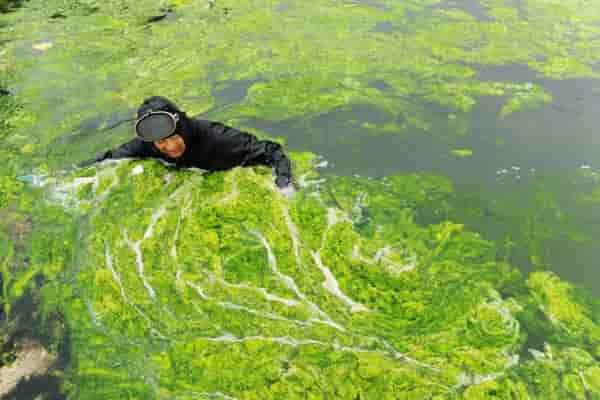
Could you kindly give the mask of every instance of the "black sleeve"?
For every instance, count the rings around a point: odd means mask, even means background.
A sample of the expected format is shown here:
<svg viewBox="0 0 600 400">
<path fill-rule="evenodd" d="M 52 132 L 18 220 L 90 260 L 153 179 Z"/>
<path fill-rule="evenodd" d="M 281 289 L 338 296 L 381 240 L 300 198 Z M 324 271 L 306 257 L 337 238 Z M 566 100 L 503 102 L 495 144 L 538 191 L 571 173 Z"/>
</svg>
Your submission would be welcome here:
<svg viewBox="0 0 600 400">
<path fill-rule="evenodd" d="M 252 145 L 248 153 L 248 156 L 243 165 L 253 165 L 260 164 L 274 167 L 277 176 L 276 181 L 277 186 L 281 188 L 288 186 L 292 182 L 291 162 L 284 152 L 280 144 L 270 141 L 260 141 L 256 140 Z"/>
<path fill-rule="evenodd" d="M 108 150 L 91 159 L 82 162 L 77 166 L 85 167 L 104 160 L 109 159 L 136 158 L 140 158 L 147 157 L 151 155 L 147 145 L 142 141 L 136 138 L 116 148 Z"/>
<path fill-rule="evenodd" d="M 252 134 L 238 130 L 217 122 L 205 121 L 200 121 L 201 126 L 208 132 L 216 148 L 215 156 L 218 156 L 223 161 L 228 164 L 228 167 L 241 166 L 266 165 L 274 168 L 277 177 L 276 182 L 277 186 L 281 188 L 288 186 L 292 180 L 291 162 L 284 152 L 281 144 L 266 140 L 259 140 Z"/>
</svg>

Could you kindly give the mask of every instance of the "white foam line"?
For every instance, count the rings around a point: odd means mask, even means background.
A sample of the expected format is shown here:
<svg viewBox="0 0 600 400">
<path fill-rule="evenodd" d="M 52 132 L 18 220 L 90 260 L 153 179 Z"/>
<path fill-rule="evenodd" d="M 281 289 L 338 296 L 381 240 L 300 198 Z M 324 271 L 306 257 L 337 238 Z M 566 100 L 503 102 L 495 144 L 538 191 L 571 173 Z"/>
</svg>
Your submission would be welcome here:
<svg viewBox="0 0 600 400">
<path fill-rule="evenodd" d="M 291 299 L 283 298 L 279 296 L 268 293 L 264 288 L 260 288 L 260 292 L 263 293 L 263 294 L 268 301 L 277 302 L 284 304 L 289 307 L 299 306 L 299 302 L 296 301 Z"/>
<path fill-rule="evenodd" d="M 125 303 L 131 307 L 144 319 L 149 323 L 151 330 L 155 331 L 161 339 L 166 339 L 166 337 L 160 333 L 157 329 L 152 326 L 152 320 L 142 311 L 134 304 L 129 300 L 127 296 L 121 279 L 118 273 L 114 267 L 114 261 L 109 249 L 108 245 L 105 245 L 105 261 L 107 267 L 111 273 L 114 279 L 117 283 L 120 289 L 121 295 Z"/>
<path fill-rule="evenodd" d="M 278 302 L 290 307 L 294 307 L 300 304 L 298 301 L 291 299 L 285 298 L 269 293 L 265 288 L 261 287 L 256 287 L 245 284 L 234 284 L 220 278 L 215 278 L 216 281 L 222 284 L 227 287 L 250 290 L 255 291 L 263 295 L 266 300 L 274 302 Z"/>
<path fill-rule="evenodd" d="M 141 240 L 142 241 L 152 237 L 153 233 L 154 227 L 158 221 L 166 212 L 167 206 L 171 204 L 173 199 L 181 192 L 185 190 L 190 185 L 189 181 L 181 186 L 168 196 L 167 200 L 152 214 L 150 222 Z"/>
<path fill-rule="evenodd" d="M 269 319 L 274 320 L 287 322 L 303 326 L 307 326 L 311 325 L 310 321 L 303 321 L 286 318 L 275 313 L 265 312 L 250 308 L 246 306 L 224 301 L 215 301 L 215 304 L 225 309 L 245 312 L 250 314 Z M 192 288 L 205 300 L 211 300 L 212 298 L 205 293 L 202 288 L 195 284 L 189 281 L 186 281 L 186 284 Z"/>
<path fill-rule="evenodd" d="M 494 373 L 488 374 L 471 374 L 463 373 L 459 374 L 458 379 L 458 383 L 451 388 L 451 391 L 455 391 L 462 388 L 467 387 L 474 385 L 478 385 L 482 383 L 496 380 L 502 377 L 506 374 L 506 370 L 501 372 Z"/>
<path fill-rule="evenodd" d="M 145 232 L 144 233 L 143 237 L 138 243 L 151 237 L 154 233 L 154 227 L 155 225 L 158 221 L 165 213 L 167 208 L 166 204 L 163 204 L 152 214 L 150 222 Z"/>
<path fill-rule="evenodd" d="M 143 254 L 141 250 L 141 246 L 142 240 L 135 242 L 131 241 L 127 235 L 126 231 L 123 231 L 124 238 L 127 243 L 136 255 L 136 264 L 138 275 L 144 286 L 148 292 L 149 296 L 153 299 L 155 299 L 156 295 L 154 290 L 147 280 L 145 276 L 145 266 L 143 260 Z"/>
<path fill-rule="evenodd" d="M 379 338 L 375 339 L 379 341 L 388 349 L 388 351 L 394 358 L 402 360 L 431 370 L 440 372 L 441 370 L 428 364 L 422 362 L 417 360 L 397 351 L 387 340 Z"/>
<path fill-rule="evenodd" d="M 304 298 L 304 296 L 299 289 L 293 278 L 280 272 L 277 266 L 277 261 L 275 256 L 268 242 L 265 237 L 261 234 L 257 232 L 252 233 L 260 240 L 262 244 L 265 248 L 267 252 L 267 258 L 269 266 L 274 274 L 282 281 L 283 281 L 286 287 L 291 290 L 300 298 Z"/>
<path fill-rule="evenodd" d="M 121 294 L 124 300 L 128 300 L 127 299 L 123 285 L 119 275 L 118 274 L 114 268 L 113 259 L 113 258 L 110 252 L 108 245 L 105 245 L 105 258 L 106 262 L 105 262 L 107 267 L 111 273 L 114 279 L 117 283 L 120 289 Z"/>
<path fill-rule="evenodd" d="M 52 194 L 54 200 L 58 202 L 65 207 L 67 207 L 72 204 L 79 207 L 80 201 L 71 197 L 75 193 L 77 189 L 83 185 L 92 183 L 93 184 L 97 183 L 98 177 L 79 177 L 74 179 L 70 182 L 60 185 L 56 185 Z"/>
<path fill-rule="evenodd" d="M 299 241 L 298 237 L 299 237 L 298 229 L 291 218 L 288 207 L 283 205 L 283 210 L 284 220 L 288 229 L 292 242 L 295 257 L 299 266 L 301 262 L 299 251 Z"/>
<path fill-rule="evenodd" d="M 110 194 L 111 193 L 113 188 L 117 185 L 119 181 L 118 177 L 114 176 L 116 177 L 113 177 L 113 181 L 111 183 L 104 191 L 101 195 L 96 198 L 96 202 L 99 203 L 103 202 Z"/>
<path fill-rule="evenodd" d="M 177 247 L 176 244 L 179 234 L 180 227 L 183 213 L 183 210 L 182 210 L 179 218 L 177 224 L 176 229 L 174 235 L 171 251 L 171 255 L 176 262 L 178 257 L 177 251 Z"/>
<path fill-rule="evenodd" d="M 333 295 L 341 300 L 345 304 L 351 308 L 351 312 L 359 312 L 368 311 L 368 308 L 362 304 L 356 302 L 342 292 L 336 279 L 331 271 L 323 264 L 319 252 L 311 252 L 314 261 L 325 277 L 325 281 L 323 283 L 323 287 Z"/>
<path fill-rule="evenodd" d="M 290 337 L 275 337 L 255 336 L 237 337 L 230 333 L 226 333 L 218 337 L 211 338 L 207 338 L 207 340 L 214 342 L 239 343 L 251 341 L 264 341 L 276 343 L 289 346 L 295 347 L 303 345 L 318 345 L 331 347 L 327 343 L 311 339 L 306 339 L 300 340 Z"/>
<path fill-rule="evenodd" d="M 265 341 L 293 347 L 313 345 L 332 348 L 335 350 L 347 352 L 375 354 L 385 357 L 401 360 L 411 364 L 437 371 L 441 371 L 439 369 L 406 356 L 393 350 L 391 351 L 385 351 L 371 350 L 358 347 L 344 346 L 337 343 L 329 343 L 312 339 L 297 339 L 289 336 L 277 337 L 254 336 L 238 337 L 230 333 L 226 333 L 218 337 L 206 338 L 206 340 L 214 342 L 235 343 L 240 343 L 250 341 Z"/>
<path fill-rule="evenodd" d="M 254 315 L 268 319 L 279 321 L 287 322 L 298 325 L 305 326 L 311 326 L 310 322 L 303 321 L 286 318 L 274 313 L 264 312 L 257 310 L 241 305 L 233 303 L 227 302 L 217 302 L 218 305 L 226 309 L 241 311 Z"/>
<path fill-rule="evenodd" d="M 297 227 L 290 216 L 288 207 L 284 205 L 283 210 L 284 220 L 288 229 L 292 241 L 294 252 L 298 266 L 302 266 L 299 250 L 299 231 Z M 310 304 L 311 309 L 325 319 L 315 318 L 310 319 L 315 322 L 325 324 L 342 331 L 345 331 L 345 328 L 334 322 L 332 318 L 314 303 L 310 301 L 302 294 L 300 294 L 300 298 Z M 266 239 L 264 239 L 265 243 Z"/>
<path fill-rule="evenodd" d="M 251 232 L 261 241 L 267 252 L 268 264 L 273 272 L 289 289 L 293 291 L 296 296 L 302 300 L 307 302 L 313 311 L 317 313 L 327 321 L 327 325 L 331 326 L 341 331 L 345 331 L 345 328 L 335 322 L 322 310 L 314 303 L 308 300 L 304 294 L 300 290 L 294 280 L 294 279 L 289 276 L 282 273 L 278 270 L 276 258 L 266 238 L 261 234 L 257 232 Z"/>
<path fill-rule="evenodd" d="M 156 293 L 144 275 L 145 267 L 143 260 L 143 253 L 141 250 L 141 243 L 154 235 L 154 227 L 160 218 L 165 214 L 167 207 L 171 202 L 171 200 L 182 191 L 186 189 L 189 183 L 183 185 L 176 190 L 168 197 L 167 201 L 156 210 L 153 213 L 151 217 L 150 222 L 147 227 L 142 238 L 138 241 L 134 242 L 128 238 L 126 231 L 123 231 L 124 238 L 136 255 L 136 263 L 138 274 L 144 286 L 152 299 L 156 299 Z"/>
<path fill-rule="evenodd" d="M 272 313 L 267 313 L 260 311 L 241 305 L 229 302 L 224 302 L 220 301 L 214 303 L 224 308 L 238 311 L 242 311 L 258 316 L 270 319 L 289 322 L 300 325 L 310 325 L 310 323 L 286 318 L 276 314 Z M 201 287 L 189 281 L 186 281 L 186 284 L 191 287 L 205 300 L 211 300 L 211 298 L 203 291 Z"/>
<path fill-rule="evenodd" d="M 102 324 L 98 322 L 97 313 L 94 309 L 93 306 L 89 300 L 90 299 L 86 299 L 85 302 L 86 307 L 89 316 L 92 321 L 93 325 L 98 326 L 102 326 Z"/>
<path fill-rule="evenodd" d="M 581 370 L 577 372 L 578 376 L 579 377 L 586 392 L 590 391 L 590 388 L 588 384 L 584 374 Z"/>
<path fill-rule="evenodd" d="M 518 354 L 509 354 L 507 349 L 511 346 L 509 344 L 504 350 L 507 361 L 503 367 L 503 370 L 495 373 L 485 374 L 471 374 L 463 372 L 459 375 L 457 384 L 452 387 L 453 391 L 466 387 L 479 384 L 485 382 L 495 380 L 505 375 L 509 369 L 519 365 L 520 358 Z M 512 314 L 510 309 L 505 305 L 503 300 L 497 292 L 493 291 L 489 295 L 494 299 L 486 304 L 495 308 L 495 309 L 502 317 L 506 328 L 512 330 L 515 338 L 519 336 L 520 326 L 518 321 Z M 543 356 L 544 353 L 539 353 Z"/>
<path fill-rule="evenodd" d="M 338 219 L 336 210 L 333 208 L 328 208 L 327 211 L 327 216 L 328 228 L 338 223 Z"/>
<path fill-rule="evenodd" d="M 320 248 L 317 252 L 311 251 L 312 258 L 317 266 L 325 277 L 325 281 L 322 283 L 324 288 L 333 295 L 341 300 L 345 304 L 350 307 L 351 312 L 359 312 L 368 311 L 367 307 L 353 300 L 348 296 L 342 292 L 336 279 L 332 272 L 323 263 L 319 252 L 325 247 L 327 235 L 331 227 L 335 225 L 339 222 L 336 209 L 334 208 L 327 208 L 327 226 L 323 234 Z"/>
<path fill-rule="evenodd" d="M 239 190 L 237 181 L 236 176 L 237 178 L 237 171 L 234 171 L 231 177 L 233 181 L 232 186 L 229 193 L 221 199 L 219 203 L 221 204 L 225 204 L 233 200 L 238 197 L 240 193 Z"/>
<path fill-rule="evenodd" d="M 205 294 L 201 287 L 189 281 L 186 281 L 186 284 L 195 290 L 200 296 L 202 298 L 205 300 L 210 300 L 210 297 Z"/>
<path fill-rule="evenodd" d="M 188 198 L 185 205 L 181 208 L 180 216 L 179 216 L 176 228 L 174 235 L 173 242 L 171 250 L 171 255 L 175 261 L 177 261 L 178 255 L 176 244 L 176 243 L 178 239 L 182 221 L 185 217 L 185 215 L 191 206 L 192 202 L 191 198 Z"/>
<path fill-rule="evenodd" d="M 237 398 L 233 397 L 232 397 L 221 392 L 217 391 L 218 392 L 191 392 L 192 395 L 197 396 L 202 396 L 210 398 L 220 398 L 226 400 L 238 400 Z"/>
<path fill-rule="evenodd" d="M 175 230 L 175 234 L 173 238 L 173 247 L 171 247 L 171 255 L 177 262 L 177 247 L 176 242 L 179 237 L 179 233 L 181 229 L 181 223 L 185 218 L 187 214 L 192 207 L 193 203 L 191 196 L 187 193 L 185 205 L 181 209 L 181 213 L 177 222 L 177 227 Z"/>
<path fill-rule="evenodd" d="M 402 273 L 411 271 L 415 269 L 417 264 L 416 261 L 416 256 L 411 257 L 411 260 L 407 264 L 403 265 L 394 262 L 387 257 L 391 250 L 388 246 L 382 248 L 378 250 L 371 260 L 370 259 L 362 255 L 360 251 L 359 244 L 353 247 L 352 257 L 362 262 L 366 263 L 370 265 L 378 265 L 382 260 L 386 263 L 382 266 L 394 275 L 398 275 Z"/>
</svg>

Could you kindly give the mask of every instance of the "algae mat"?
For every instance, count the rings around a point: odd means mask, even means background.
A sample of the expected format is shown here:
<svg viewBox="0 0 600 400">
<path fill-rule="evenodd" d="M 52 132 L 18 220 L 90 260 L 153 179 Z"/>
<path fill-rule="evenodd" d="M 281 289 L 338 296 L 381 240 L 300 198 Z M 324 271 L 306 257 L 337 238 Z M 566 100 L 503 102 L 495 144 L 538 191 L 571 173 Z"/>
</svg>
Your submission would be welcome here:
<svg viewBox="0 0 600 400">
<path fill-rule="evenodd" d="M 197 171 L 174 172 L 154 161 L 122 162 L 46 183 L 54 199 L 86 215 L 77 243 L 47 238 L 52 260 L 60 259 L 62 245 L 75 251 L 75 263 L 52 271 L 52 261 L 43 266 L 50 278 L 42 289 L 45 307 L 61 309 L 69 323 L 72 357 L 66 378 L 72 398 L 238 398 L 242 399 L 289 398 L 391 399 L 406 398 L 558 398 L 600 396 L 598 355 L 600 331 L 596 321 L 600 304 L 549 273 L 535 273 L 526 281 L 515 268 L 497 260 L 493 244 L 449 221 L 423 228 L 414 222 L 414 209 L 438 203 L 441 191 L 453 189 L 443 178 L 412 175 L 365 182 L 358 179 L 318 176 L 310 167 L 311 155 L 295 155 L 296 167 L 303 177 L 304 187 L 291 202 L 275 191 L 267 169 L 238 169 L 225 174 L 202 174 Z M 543 345 L 530 349 L 532 335 L 543 335 Z"/>
<path fill-rule="evenodd" d="M 322 161 L 310 153 L 292 153 L 300 188 L 294 200 L 285 199 L 274 189 L 269 170 L 258 168 L 211 174 L 173 169 L 153 161 L 111 162 L 83 170 L 65 171 L 67 166 L 132 135 L 126 120 L 143 97 L 158 93 L 174 98 L 191 114 L 201 114 L 242 127 L 253 121 L 307 120 L 337 110 L 364 104 L 394 116 L 391 122 L 361 126 L 374 134 L 406 135 L 436 124 L 429 109 L 443 109 L 446 137 L 465 134 L 465 116 L 485 97 L 501 98 L 500 119 L 552 101 L 545 88 L 535 83 L 480 80 L 476 68 L 520 63 L 549 78 L 598 77 L 594 69 L 600 58 L 600 8 L 590 1 L 486 0 L 474 5 L 434 1 L 246 1 L 43 1 L 30 0 L 21 10 L 1 16 L 0 84 L 14 94 L 0 96 L 1 181 L 0 187 L 2 298 L 10 326 L 20 318 L 22 299 L 39 299 L 40 327 L 46 348 L 64 355 L 64 392 L 72 399 L 591 399 L 600 398 L 600 300 L 543 269 L 526 276 L 505 260 L 498 244 L 463 226 L 451 200 L 455 189 L 449 179 L 426 174 L 396 175 L 381 179 L 333 176 L 318 168 Z M 598 204 L 599 174 L 585 170 L 593 187 L 577 196 L 582 203 Z M 15 177 L 31 170 L 35 186 L 25 187 Z M 560 220 L 560 210 L 543 197 L 547 209 Z M 422 223 L 423 215 L 434 216 L 434 223 Z M 64 328 L 51 324 L 59 315 Z M 455 153 L 469 159 L 468 148 Z M 542 223 L 540 236 L 549 233 Z"/>
</svg>

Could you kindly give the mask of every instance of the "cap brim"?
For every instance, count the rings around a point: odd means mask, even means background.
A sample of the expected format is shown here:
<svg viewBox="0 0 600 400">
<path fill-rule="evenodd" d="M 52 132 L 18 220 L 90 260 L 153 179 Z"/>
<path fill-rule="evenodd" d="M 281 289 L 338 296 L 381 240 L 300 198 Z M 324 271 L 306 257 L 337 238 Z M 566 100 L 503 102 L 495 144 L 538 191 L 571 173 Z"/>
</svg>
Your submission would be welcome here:
<svg viewBox="0 0 600 400">
<path fill-rule="evenodd" d="M 171 124 L 167 124 L 155 123 L 154 125 L 150 122 L 147 117 L 141 119 L 136 122 L 135 128 L 137 135 L 142 141 L 151 142 L 160 140 L 168 137 L 172 135 L 175 131 L 175 127 Z M 143 126 L 144 123 L 147 126 Z"/>
<path fill-rule="evenodd" d="M 151 135 L 146 134 L 142 136 L 138 131 L 137 135 L 140 140 L 147 142 L 151 142 L 161 140 L 169 137 L 172 136 L 172 133 L 164 135 L 165 134 L 161 135 L 157 134 Z"/>
</svg>

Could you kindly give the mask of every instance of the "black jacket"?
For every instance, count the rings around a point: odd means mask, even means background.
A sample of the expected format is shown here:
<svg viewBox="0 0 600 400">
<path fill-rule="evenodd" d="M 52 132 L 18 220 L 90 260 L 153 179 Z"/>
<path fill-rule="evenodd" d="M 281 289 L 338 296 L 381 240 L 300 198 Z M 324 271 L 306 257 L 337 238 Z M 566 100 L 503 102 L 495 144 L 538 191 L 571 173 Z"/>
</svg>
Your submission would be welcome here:
<svg viewBox="0 0 600 400">
<path fill-rule="evenodd" d="M 157 150 L 152 142 L 145 142 L 136 138 L 114 149 L 108 150 L 97 157 L 80 165 L 87 165 L 107 159 L 134 158 L 158 158 L 181 167 L 195 167 L 211 171 L 219 171 L 241 166 L 264 165 L 274 167 L 277 176 L 276 181 L 278 187 L 286 187 L 292 180 L 290 159 L 285 155 L 280 144 L 270 141 L 257 139 L 254 135 L 240 131 L 217 122 L 185 118 L 180 123 L 182 129 L 178 130 L 185 142 L 186 148 L 182 156 L 175 159 L 167 156 Z"/>
</svg>

